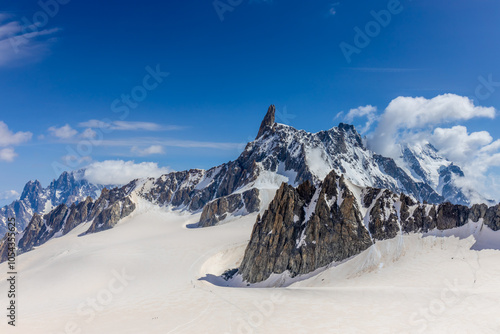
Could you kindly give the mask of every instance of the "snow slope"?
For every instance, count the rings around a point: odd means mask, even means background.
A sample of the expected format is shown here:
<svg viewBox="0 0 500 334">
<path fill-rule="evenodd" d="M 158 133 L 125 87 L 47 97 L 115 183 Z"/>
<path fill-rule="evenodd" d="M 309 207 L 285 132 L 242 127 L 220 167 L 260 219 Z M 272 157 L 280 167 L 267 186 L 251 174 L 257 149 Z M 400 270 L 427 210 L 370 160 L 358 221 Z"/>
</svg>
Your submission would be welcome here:
<svg viewBox="0 0 500 334">
<path fill-rule="evenodd" d="M 19 298 L 18 326 L 14 329 L 7 325 L 5 319 L 0 322 L 0 333 L 272 333 L 498 333 L 500 329 L 499 309 L 500 293 L 500 250 L 469 250 L 485 235 L 490 239 L 499 237 L 496 233 L 471 225 L 450 233 L 461 237 L 407 235 L 390 240 L 382 241 L 349 261 L 333 266 L 313 276 L 284 288 L 229 288 L 213 285 L 207 279 L 210 274 L 219 275 L 227 269 L 238 267 L 257 214 L 242 217 L 231 223 L 203 229 L 188 229 L 186 225 L 195 223 L 200 216 L 167 211 L 142 200 L 137 210 L 118 224 L 114 229 L 79 237 L 89 226 L 79 226 L 64 237 L 53 239 L 33 251 L 23 254 L 18 258 Z M 6 263 L 0 265 L 0 305 L 7 305 L 6 290 Z"/>
</svg>

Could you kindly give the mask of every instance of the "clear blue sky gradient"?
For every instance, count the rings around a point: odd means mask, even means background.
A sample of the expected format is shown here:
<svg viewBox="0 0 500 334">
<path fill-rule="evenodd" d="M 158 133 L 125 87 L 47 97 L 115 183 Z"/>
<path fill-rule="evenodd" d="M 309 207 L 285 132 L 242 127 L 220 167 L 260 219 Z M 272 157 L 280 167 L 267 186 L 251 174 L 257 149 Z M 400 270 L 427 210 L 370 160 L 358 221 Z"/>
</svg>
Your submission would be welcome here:
<svg viewBox="0 0 500 334">
<path fill-rule="evenodd" d="M 149 122 L 180 128 L 153 132 L 139 131 L 115 131 L 104 136 L 106 140 L 148 137 L 152 144 L 159 139 L 205 142 L 244 143 L 255 136 L 262 118 L 270 104 L 292 116 L 278 121 L 313 132 L 338 125 L 337 113 L 368 104 L 377 106 L 380 112 L 397 96 L 422 96 L 430 98 L 447 92 L 473 98 L 478 105 L 500 107 L 500 87 L 486 99 L 478 100 L 475 94 L 479 76 L 491 76 L 500 82 L 499 0 L 463 1 L 439 1 L 425 0 L 401 1 L 402 12 L 391 16 L 391 20 L 348 64 L 338 44 L 344 42 L 354 45 L 355 26 L 363 29 L 373 18 L 370 12 L 386 9 L 389 1 L 298 1 L 294 0 L 246 1 L 224 13 L 222 22 L 211 1 L 115 1 L 72 1 L 59 7 L 59 11 L 44 28 L 59 28 L 46 52 L 35 51 L 32 56 L 0 67 L 0 119 L 13 131 L 30 131 L 34 135 L 30 141 L 14 147 L 18 157 L 12 162 L 1 162 L 0 192 L 13 189 L 20 192 L 25 182 L 37 178 L 45 185 L 56 176 L 50 164 L 67 154 L 67 142 L 60 142 L 48 134 L 48 127 L 68 124 L 79 131 L 78 123 L 94 119 L 119 120 L 119 115 L 111 110 L 112 102 L 141 83 L 147 73 L 146 66 L 159 67 L 170 75 L 129 113 L 125 120 Z M 96 161 L 114 159 L 150 161 L 179 170 L 196 167 L 207 168 L 236 158 L 242 148 L 186 148 L 166 146 L 164 155 L 134 156 L 128 147 L 101 145 L 92 149 L 91 157 Z M 2 4 L 2 11 L 18 19 L 31 16 L 41 9 L 35 0 L 22 0 Z M 475 119 L 464 123 L 470 131 L 486 130 L 498 140 L 498 121 Z"/>
</svg>

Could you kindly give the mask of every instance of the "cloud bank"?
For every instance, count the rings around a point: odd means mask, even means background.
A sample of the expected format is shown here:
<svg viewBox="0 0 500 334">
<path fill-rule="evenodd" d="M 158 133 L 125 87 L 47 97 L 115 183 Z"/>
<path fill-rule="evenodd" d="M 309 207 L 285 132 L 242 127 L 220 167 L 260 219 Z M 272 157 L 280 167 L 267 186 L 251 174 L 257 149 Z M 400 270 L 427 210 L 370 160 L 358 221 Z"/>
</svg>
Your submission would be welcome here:
<svg viewBox="0 0 500 334">
<path fill-rule="evenodd" d="M 58 128 L 54 126 L 49 128 L 48 130 L 50 134 L 58 138 L 63 139 L 68 139 L 73 137 L 79 132 L 75 130 L 68 124 L 65 124 L 65 125 L 59 128 Z"/>
<path fill-rule="evenodd" d="M 474 189 L 497 200 L 500 199 L 500 191 L 498 185 L 500 178 L 500 153 L 500 139 L 496 139 L 487 131 L 470 132 L 465 125 L 458 124 L 475 118 L 494 119 L 497 112 L 493 107 L 476 106 L 469 98 L 453 94 L 443 94 L 430 99 L 422 97 L 398 97 L 391 101 L 384 111 L 377 114 L 375 107 L 367 106 L 352 109 L 342 118 L 349 123 L 356 119 L 358 123 L 366 121 L 359 132 L 367 132 L 367 144 L 369 148 L 378 153 L 396 160 L 400 160 L 401 152 L 399 144 L 403 143 L 414 144 L 422 144 L 431 143 L 438 151 L 440 155 L 460 166 L 467 177 L 460 180 L 461 185 L 467 188 Z M 375 124 L 375 129 L 369 130 Z"/>
<path fill-rule="evenodd" d="M 88 181 L 95 184 L 114 185 L 123 185 L 137 178 L 158 177 L 172 171 L 169 167 L 159 167 L 157 163 L 149 162 L 135 163 L 134 161 L 112 160 L 106 160 L 108 161 L 95 162 L 86 167 L 83 177 Z"/>
<path fill-rule="evenodd" d="M 32 138 L 32 132 L 22 132 L 20 131 L 15 133 L 10 130 L 7 125 L 2 121 L 0 121 L 0 160 L 3 161 L 12 162 L 17 155 L 13 147 L 28 141 Z"/>
<path fill-rule="evenodd" d="M 393 157 L 399 156 L 399 149 L 396 145 L 400 140 L 410 136 L 412 132 L 422 132 L 426 130 L 432 129 L 437 125 L 454 121 L 463 121 L 478 117 L 494 118 L 496 112 L 494 108 L 488 107 L 474 106 L 473 101 L 466 97 L 459 96 L 454 94 L 443 94 L 430 99 L 420 97 L 398 97 L 390 102 L 383 114 L 379 118 L 377 127 L 373 133 L 369 136 L 370 140 L 370 147 L 375 151 L 383 155 Z"/>
</svg>

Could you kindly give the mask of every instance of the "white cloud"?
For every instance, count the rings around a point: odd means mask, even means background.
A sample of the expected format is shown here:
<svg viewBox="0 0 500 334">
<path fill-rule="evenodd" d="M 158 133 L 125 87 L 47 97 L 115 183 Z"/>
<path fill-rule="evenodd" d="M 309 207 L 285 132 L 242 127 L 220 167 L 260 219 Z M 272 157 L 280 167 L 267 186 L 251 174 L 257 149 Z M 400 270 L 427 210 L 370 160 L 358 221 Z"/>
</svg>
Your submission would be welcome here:
<svg viewBox="0 0 500 334">
<path fill-rule="evenodd" d="M 474 132 L 469 134 L 465 126 L 455 126 L 451 128 L 436 128 L 428 140 L 441 152 L 439 153 L 451 160 L 460 164 L 466 163 L 471 160 L 471 157 L 475 156 L 481 148 L 485 147 L 494 141 L 492 137 L 487 131 Z"/>
<path fill-rule="evenodd" d="M 431 99 L 426 99 L 422 97 L 399 97 L 391 101 L 379 119 L 377 127 L 374 132 L 368 135 L 368 144 L 370 148 L 378 153 L 398 160 L 401 153 L 398 144 L 403 143 L 413 144 L 418 143 L 430 143 L 438 149 L 439 154 L 461 167 L 466 177 L 456 181 L 466 189 L 474 189 L 487 197 L 500 199 L 500 190 L 494 186 L 500 177 L 500 139 L 494 140 L 493 136 L 487 131 L 481 131 L 469 133 L 467 128 L 462 125 L 455 125 L 449 128 L 442 126 L 448 123 L 464 121 L 479 117 L 493 119 L 496 115 L 496 110 L 491 107 L 476 106 L 469 98 L 451 94 L 444 94 Z"/>
<path fill-rule="evenodd" d="M 134 161 L 112 160 L 108 160 L 106 161 L 92 163 L 85 169 L 84 178 L 88 180 L 89 182 L 97 184 L 106 184 L 121 185 L 126 184 L 136 178 L 157 177 L 172 171 L 168 168 L 164 167 L 158 167 L 157 163 L 150 162 L 134 163 Z"/>
<path fill-rule="evenodd" d="M 22 132 L 20 131 L 15 133 L 9 130 L 7 125 L 2 121 L 0 121 L 0 147 L 5 147 L 2 149 L 0 149 L 0 160 L 3 161 L 12 162 L 18 154 L 15 151 L 12 146 L 18 145 L 28 141 L 32 138 L 32 132 Z"/>
<path fill-rule="evenodd" d="M 0 193 L 0 200 L 5 200 L 18 198 L 20 195 L 17 191 L 13 190 L 9 190 L 1 192 Z"/>
<path fill-rule="evenodd" d="M 92 130 L 91 128 L 87 128 L 82 132 L 81 136 L 84 138 L 92 139 L 96 137 L 97 135 L 96 131 Z"/>
<path fill-rule="evenodd" d="M 455 126 L 451 128 L 436 128 L 431 135 L 428 136 L 428 140 L 436 147 L 441 155 L 459 165 L 463 170 L 465 174 L 465 178 L 456 180 L 457 184 L 463 186 L 467 189 L 475 189 L 489 198 L 500 199 L 500 189 L 494 185 L 500 175 L 492 171 L 497 167 L 500 167 L 500 140 L 493 141 L 493 138 L 488 131 L 482 131 L 469 133 L 465 126 Z"/>
<path fill-rule="evenodd" d="M 3 148 L 5 149 L 0 149 L 0 160 L 6 161 L 11 163 L 18 154 L 16 153 L 15 152 L 13 148 Z"/>
<path fill-rule="evenodd" d="M 76 135 L 78 132 L 72 128 L 69 124 L 67 124 L 63 126 L 59 128 L 58 128 L 54 126 L 49 128 L 48 131 L 54 136 L 61 139 L 68 139 Z"/>
<path fill-rule="evenodd" d="M 160 131 L 179 130 L 183 127 L 172 125 L 161 125 L 156 123 L 148 122 L 139 122 L 117 121 L 105 121 L 92 119 L 88 121 L 79 123 L 78 127 L 99 128 L 112 130 L 125 131 L 135 131 L 139 130 L 146 131 Z"/>
<path fill-rule="evenodd" d="M 369 130 L 376 119 L 377 108 L 371 105 L 367 105 L 365 106 L 361 106 L 357 108 L 351 109 L 343 119 L 347 122 L 352 123 L 355 118 L 366 117 L 367 120 L 365 124 L 359 131 L 362 134 L 366 133 Z M 337 114 L 337 117 L 342 117 L 344 112 L 340 112 L 342 113 Z"/>
<path fill-rule="evenodd" d="M 217 142 L 199 141 L 166 139 L 156 138 L 126 138 L 128 139 L 107 140 L 103 140 L 102 143 L 103 146 L 117 147 L 121 147 L 125 146 L 128 147 L 141 145 L 142 146 L 155 145 L 159 145 L 167 147 L 196 148 L 206 148 L 224 150 L 232 150 L 241 148 L 242 144 L 244 148 L 247 143 L 233 143 Z"/>
<path fill-rule="evenodd" d="M 152 145 L 146 148 L 140 148 L 136 146 L 131 147 L 131 152 L 140 156 L 144 156 L 156 154 L 163 154 L 165 153 L 164 148 L 160 145 Z"/>
<path fill-rule="evenodd" d="M 0 66 L 7 66 L 23 60 L 35 59 L 49 52 L 50 45 L 56 40 L 54 36 L 59 30 L 58 28 L 44 29 L 32 24 L 28 26 L 24 25 L 22 22 L 11 15 L 0 13 Z"/>
<path fill-rule="evenodd" d="M 0 147 L 4 147 L 9 146 L 18 145 L 25 142 L 29 141 L 32 137 L 32 133 L 30 132 L 22 132 L 20 131 L 16 133 L 14 133 L 8 129 L 8 126 L 2 121 L 0 121 Z"/>
<path fill-rule="evenodd" d="M 396 157 L 400 154 L 396 144 L 407 132 L 428 130 L 432 130 L 437 125 L 453 121 L 468 120 L 477 117 L 495 118 L 496 109 L 489 107 L 475 106 L 472 100 L 466 97 L 459 96 L 454 94 L 444 94 L 431 99 L 427 99 L 422 97 L 399 97 L 391 101 L 381 117 L 375 130 L 370 136 L 369 144 L 372 149 L 385 156 Z"/>
</svg>

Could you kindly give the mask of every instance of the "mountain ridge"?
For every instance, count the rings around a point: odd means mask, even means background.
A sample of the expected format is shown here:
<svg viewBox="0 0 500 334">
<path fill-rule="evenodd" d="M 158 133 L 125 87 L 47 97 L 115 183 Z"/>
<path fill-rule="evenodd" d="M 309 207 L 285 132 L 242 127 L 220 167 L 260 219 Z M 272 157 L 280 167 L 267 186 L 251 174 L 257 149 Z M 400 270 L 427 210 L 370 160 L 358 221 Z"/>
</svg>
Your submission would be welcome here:
<svg viewBox="0 0 500 334">
<path fill-rule="evenodd" d="M 42 214 L 48 213 L 59 205 L 64 204 L 70 205 L 85 200 L 86 197 L 97 198 L 100 194 L 105 185 L 99 185 L 88 182 L 83 176 L 85 170 L 79 170 L 70 172 L 65 171 L 56 179 L 52 180 L 48 186 L 44 188 L 38 180 L 31 180 L 26 183 L 19 198 L 11 203 L 0 208 L 0 236 L 6 232 L 6 223 L 8 218 L 15 218 L 18 229 L 22 231 L 27 225 L 35 213 Z"/>
<path fill-rule="evenodd" d="M 317 188 L 332 171 L 344 177 L 347 181 L 362 187 L 381 188 L 398 194 L 403 193 L 414 201 L 437 204 L 446 201 L 429 184 L 416 180 L 391 158 L 381 156 L 368 149 L 353 125 L 342 123 L 337 127 L 313 133 L 275 122 L 275 107 L 271 104 L 262 122 L 255 140 L 248 143 L 237 159 L 206 170 L 196 169 L 168 173 L 156 178 L 137 179 L 122 187 L 104 191 L 94 200 L 87 201 L 87 214 L 77 216 L 78 207 L 64 204 L 40 216 L 34 216 L 25 229 L 37 232 L 20 235 L 21 252 L 28 251 L 35 245 L 39 245 L 53 237 L 63 235 L 69 231 L 67 225 L 73 227 L 85 222 L 91 222 L 86 233 L 94 233 L 111 228 L 137 208 L 139 197 L 157 206 L 202 213 L 197 227 L 208 227 L 219 224 L 232 217 L 265 210 L 271 200 L 262 193 L 263 189 L 278 190 L 283 182 L 295 187 L 306 182 Z M 70 225 L 64 223 L 70 216 L 74 217 Z M 53 210 L 59 210 L 60 214 L 53 214 Z M 36 184 L 30 186 L 39 189 Z"/>
</svg>

